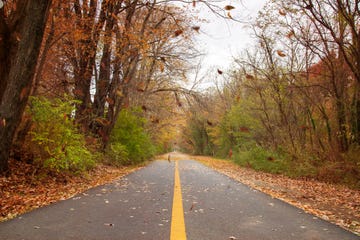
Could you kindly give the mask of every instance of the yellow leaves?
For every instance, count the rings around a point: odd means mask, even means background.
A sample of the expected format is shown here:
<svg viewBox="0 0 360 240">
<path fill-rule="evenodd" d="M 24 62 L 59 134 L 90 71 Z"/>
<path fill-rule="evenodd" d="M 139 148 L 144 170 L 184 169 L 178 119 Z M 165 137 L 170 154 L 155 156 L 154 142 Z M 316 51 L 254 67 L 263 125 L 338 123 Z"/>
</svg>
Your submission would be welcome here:
<svg viewBox="0 0 360 240">
<path fill-rule="evenodd" d="M 177 93 L 176 92 L 174 93 L 176 102 L 178 106 L 178 107 L 182 107 L 182 104 Z"/>
<path fill-rule="evenodd" d="M 123 97 L 124 95 L 122 91 L 123 90 L 118 90 L 117 89 L 116 94 L 118 97 Z"/>
<path fill-rule="evenodd" d="M 230 11 L 234 9 L 235 9 L 235 7 L 230 5 L 226 5 L 224 8 L 225 10 Z"/>
<path fill-rule="evenodd" d="M 281 57 L 285 57 L 286 55 L 282 50 L 278 50 L 276 51 L 279 56 Z"/>
</svg>

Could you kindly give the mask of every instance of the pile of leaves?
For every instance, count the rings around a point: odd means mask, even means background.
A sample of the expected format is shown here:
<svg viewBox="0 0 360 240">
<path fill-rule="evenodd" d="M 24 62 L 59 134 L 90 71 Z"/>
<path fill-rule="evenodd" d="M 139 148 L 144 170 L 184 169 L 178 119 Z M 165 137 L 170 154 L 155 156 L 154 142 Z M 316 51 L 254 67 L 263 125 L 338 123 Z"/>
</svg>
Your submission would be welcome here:
<svg viewBox="0 0 360 240">
<path fill-rule="evenodd" d="M 325 183 L 310 179 L 294 179 L 281 175 L 259 172 L 252 169 L 241 167 L 228 160 L 221 160 L 208 157 L 199 156 L 191 157 L 216 170 L 253 188 L 271 195 L 272 197 L 280 199 L 302 209 L 311 214 L 342 227 L 353 232 L 360 236 L 360 191 L 351 189 L 344 186 Z"/>
<path fill-rule="evenodd" d="M 87 173 L 77 176 L 66 174 L 56 173 L 40 173 L 33 165 L 14 160 L 9 160 L 11 173 L 8 177 L 0 177 L 0 221 L 4 221 L 15 217 L 18 215 L 32 210 L 58 201 L 67 199 L 90 188 L 108 183 L 139 168 L 134 166 L 124 167 L 113 167 L 105 165 L 99 165 Z"/>
</svg>

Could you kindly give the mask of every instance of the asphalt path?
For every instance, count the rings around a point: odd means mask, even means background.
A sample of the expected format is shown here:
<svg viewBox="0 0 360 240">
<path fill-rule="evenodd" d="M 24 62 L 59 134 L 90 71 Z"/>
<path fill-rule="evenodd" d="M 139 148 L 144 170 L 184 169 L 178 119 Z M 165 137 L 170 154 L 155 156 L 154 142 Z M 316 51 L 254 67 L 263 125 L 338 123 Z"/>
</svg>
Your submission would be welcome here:
<svg viewBox="0 0 360 240">
<path fill-rule="evenodd" d="M 97 239 L 102 240 L 113 239 L 122 240 L 139 239 L 166 240 L 170 239 L 174 186 L 174 179 L 175 163 L 166 161 L 154 161 L 150 165 L 135 172 L 110 184 L 95 188 L 66 200 L 33 211 L 6 222 L 0 223 L 0 239 L 25 239 L 38 240 L 49 239 L 53 240 L 62 239 Z M 295 207 L 250 188 L 195 161 L 189 160 L 182 160 L 177 163 L 180 175 L 182 199 L 186 236 L 188 240 L 224 240 L 228 239 L 249 240 L 285 239 L 328 240 L 345 240 L 360 239 L 359 237 L 339 227 L 317 218 Z"/>
</svg>

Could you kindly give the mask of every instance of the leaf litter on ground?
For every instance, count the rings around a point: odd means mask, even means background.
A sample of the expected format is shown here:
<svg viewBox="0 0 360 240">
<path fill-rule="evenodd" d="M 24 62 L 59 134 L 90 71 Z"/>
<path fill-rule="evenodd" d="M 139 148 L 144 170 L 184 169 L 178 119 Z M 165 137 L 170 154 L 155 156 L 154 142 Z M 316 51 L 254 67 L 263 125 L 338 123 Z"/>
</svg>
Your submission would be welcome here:
<svg viewBox="0 0 360 240">
<path fill-rule="evenodd" d="M 219 159 L 203 156 L 194 156 L 178 153 L 171 153 L 173 160 L 186 160 L 193 159 L 198 161 L 209 167 L 214 169 L 254 189 L 265 193 L 273 197 L 286 202 L 320 218 L 333 223 L 360 236 L 360 190 L 351 189 L 345 186 L 321 182 L 314 179 L 294 179 L 283 175 L 266 173 L 247 168 L 242 167 L 229 160 Z M 158 156 L 161 159 L 166 159 L 167 155 Z"/>
<path fill-rule="evenodd" d="M 294 179 L 281 175 L 266 173 L 253 170 L 253 169 L 241 167 L 229 160 L 224 160 L 201 156 L 187 156 L 186 159 L 194 159 L 222 173 L 255 189 L 263 192 L 286 202 L 306 211 L 307 212 L 325 220 L 331 222 L 352 232 L 360 236 L 360 191 L 349 188 L 345 186 L 326 183 L 311 179 Z"/>
<path fill-rule="evenodd" d="M 114 167 L 100 164 L 90 171 L 85 174 L 77 176 L 65 174 L 50 174 L 44 175 L 38 174 L 34 174 L 36 170 L 33 165 L 11 159 L 9 163 L 11 172 L 9 176 L 5 177 L 0 177 L 0 222 L 14 218 L 19 215 L 37 208 L 62 200 L 68 199 L 91 188 L 111 182 L 140 168 L 131 166 L 127 167 Z"/>
</svg>

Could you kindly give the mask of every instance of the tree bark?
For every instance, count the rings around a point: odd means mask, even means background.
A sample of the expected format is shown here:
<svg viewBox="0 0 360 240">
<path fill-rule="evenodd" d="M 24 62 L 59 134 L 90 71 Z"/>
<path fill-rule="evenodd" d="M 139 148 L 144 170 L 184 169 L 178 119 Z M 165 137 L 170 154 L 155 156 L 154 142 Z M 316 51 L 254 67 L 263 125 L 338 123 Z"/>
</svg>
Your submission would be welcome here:
<svg viewBox="0 0 360 240">
<path fill-rule="evenodd" d="M 12 143 L 16 129 L 20 123 L 21 117 L 27 103 L 28 97 L 30 93 L 32 81 L 35 72 L 37 59 L 39 54 L 48 12 L 51 4 L 51 0 L 21 0 L 24 7 L 23 11 L 18 14 L 18 23 L 16 28 L 9 28 L 5 14 L 0 14 L 0 20 L 2 27 L 8 28 L 8 33 L 0 32 L 1 37 L 6 36 L 6 39 L 2 39 L 0 45 L 5 43 L 16 44 L 14 51 L 11 50 L 12 55 L 2 55 L 0 66 L 6 66 L 8 69 L 8 74 L 2 68 L 0 72 L 5 74 L 0 76 L 0 83 L 7 82 L 1 98 L 0 109 L 0 173 L 4 173 L 8 171 L 8 160 Z M 9 36 L 14 33 L 17 35 L 17 43 L 9 42 Z M 10 65 L 2 65 L 7 62 Z M 11 49 L 12 45 L 7 47 Z"/>
</svg>

